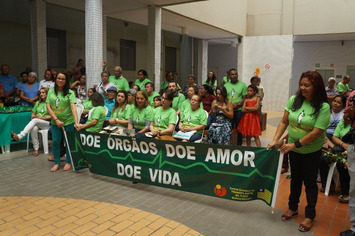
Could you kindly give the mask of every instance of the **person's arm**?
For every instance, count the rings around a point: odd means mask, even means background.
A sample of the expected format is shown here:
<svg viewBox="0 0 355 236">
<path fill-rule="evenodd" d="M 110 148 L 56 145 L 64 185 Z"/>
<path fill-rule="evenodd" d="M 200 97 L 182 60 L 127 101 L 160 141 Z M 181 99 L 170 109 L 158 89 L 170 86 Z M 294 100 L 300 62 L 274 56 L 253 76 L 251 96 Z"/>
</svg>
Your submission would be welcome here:
<svg viewBox="0 0 355 236">
<path fill-rule="evenodd" d="M 87 123 L 83 125 L 82 124 L 78 130 L 82 130 L 92 127 L 96 125 L 98 121 L 98 119 L 94 119 L 89 123 Z"/>
<path fill-rule="evenodd" d="M 74 82 L 70 85 L 70 89 L 74 88 L 76 85 L 80 83 L 80 81 L 76 81 Z"/>
<path fill-rule="evenodd" d="M 335 145 L 334 144 L 331 140 L 330 141 L 326 135 L 325 137 L 327 142 L 328 148 L 328 149 L 332 149 Z"/>
<path fill-rule="evenodd" d="M 102 66 L 102 71 L 105 71 L 105 69 L 107 66 L 107 62 L 105 61 L 103 61 Z"/>
<path fill-rule="evenodd" d="M 245 94 L 243 97 L 242 95 L 242 100 L 241 101 L 237 103 L 235 108 L 237 108 L 242 107 L 247 96 Z"/>
<path fill-rule="evenodd" d="M 70 103 L 70 107 L 75 121 L 75 128 L 76 126 L 78 130 L 79 127 L 78 118 L 76 108 L 76 104 L 74 103 Z"/>
<path fill-rule="evenodd" d="M 47 110 L 47 111 L 50 116 L 55 122 L 58 127 L 58 128 L 62 129 L 60 128 L 64 127 L 64 123 L 58 119 L 54 113 L 54 112 L 51 108 L 50 103 L 48 103 L 46 104 Z"/>
<path fill-rule="evenodd" d="M 179 130 L 183 132 L 184 132 L 188 131 L 184 129 L 186 128 L 184 127 L 182 122 L 180 120 L 179 125 Z"/>
<path fill-rule="evenodd" d="M 34 112 L 32 112 L 31 116 L 31 120 L 35 118 L 37 118 L 36 113 Z"/>
<path fill-rule="evenodd" d="M 340 138 L 334 135 L 332 137 L 332 142 L 336 145 L 338 145 L 342 147 L 346 150 L 348 149 L 349 145 L 349 144 L 344 143 Z"/>
<path fill-rule="evenodd" d="M 215 116 L 215 109 L 216 111 L 215 105 L 217 102 L 217 100 L 214 100 L 211 105 L 211 109 L 209 113 L 210 116 L 213 117 Z"/>
<path fill-rule="evenodd" d="M 16 88 L 7 93 L 5 93 L 5 97 L 8 99 L 10 99 L 10 96 L 16 92 Z"/>
<path fill-rule="evenodd" d="M 164 130 L 160 131 L 159 130 L 159 135 L 167 135 L 171 134 L 174 130 L 175 129 L 175 125 L 173 124 L 169 124 L 168 128 Z"/>
<path fill-rule="evenodd" d="M 272 147 L 276 145 L 285 131 L 289 124 L 289 119 L 288 121 L 289 116 L 289 112 L 285 110 L 284 113 L 283 117 L 278 126 L 273 139 L 272 142 L 267 145 L 267 150 L 268 150 Z"/>
<path fill-rule="evenodd" d="M 206 125 L 198 125 L 194 127 L 193 128 L 187 127 L 186 126 L 185 131 L 182 132 L 192 131 L 195 130 L 195 131 L 202 130 L 204 129 Z"/>
<path fill-rule="evenodd" d="M 248 112 L 258 111 L 258 110 L 260 106 L 260 100 L 258 97 L 256 100 L 256 103 L 254 107 L 245 107 L 245 110 Z"/>
<path fill-rule="evenodd" d="M 242 108 L 242 112 L 245 113 L 249 112 L 250 111 L 246 109 L 247 107 L 246 106 L 246 102 L 244 102 Z"/>
</svg>

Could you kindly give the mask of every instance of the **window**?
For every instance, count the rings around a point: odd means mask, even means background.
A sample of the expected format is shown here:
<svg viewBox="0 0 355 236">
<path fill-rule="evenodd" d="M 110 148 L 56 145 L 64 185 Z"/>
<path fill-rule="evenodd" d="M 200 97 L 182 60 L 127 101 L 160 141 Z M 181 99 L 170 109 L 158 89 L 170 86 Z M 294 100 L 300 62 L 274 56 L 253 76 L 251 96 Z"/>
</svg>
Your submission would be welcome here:
<svg viewBox="0 0 355 236">
<path fill-rule="evenodd" d="M 47 61 L 48 67 L 65 68 L 66 68 L 66 32 L 62 30 L 53 29 L 47 28 Z"/>
<path fill-rule="evenodd" d="M 165 72 L 176 72 L 176 48 L 172 47 L 165 47 Z"/>
<path fill-rule="evenodd" d="M 134 41 L 121 39 L 120 42 L 120 66 L 121 66 L 123 70 L 136 70 L 136 42 Z"/>
</svg>

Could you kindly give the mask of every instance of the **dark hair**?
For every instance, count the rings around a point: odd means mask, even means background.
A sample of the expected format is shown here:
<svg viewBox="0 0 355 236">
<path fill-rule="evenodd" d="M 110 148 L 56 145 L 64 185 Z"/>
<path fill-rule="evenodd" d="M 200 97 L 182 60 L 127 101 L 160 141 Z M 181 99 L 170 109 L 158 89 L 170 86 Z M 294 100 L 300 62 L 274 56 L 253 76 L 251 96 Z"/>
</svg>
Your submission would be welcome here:
<svg viewBox="0 0 355 236">
<path fill-rule="evenodd" d="M 26 74 L 28 77 L 28 73 L 26 72 L 22 72 L 20 75 L 21 78 L 23 74 Z"/>
<path fill-rule="evenodd" d="M 214 84 L 216 80 L 216 77 L 214 72 L 212 71 L 210 71 L 209 73 L 208 71 L 208 75 L 210 72 L 212 72 L 213 75 L 211 80 L 207 75 L 207 79 L 206 83 L 212 82 L 211 83 L 211 85 L 215 85 Z"/>
<path fill-rule="evenodd" d="M 77 64 L 78 66 L 80 62 L 84 62 L 84 60 L 79 58 L 77 62 Z"/>
<path fill-rule="evenodd" d="M 108 71 L 104 71 L 102 72 L 101 73 L 101 77 L 105 74 L 107 74 L 109 78 L 110 74 Z"/>
<path fill-rule="evenodd" d="M 176 87 L 178 87 L 177 84 L 177 82 L 175 81 L 171 81 L 167 84 L 169 85 L 170 83 L 174 83 Z"/>
<path fill-rule="evenodd" d="M 193 74 L 189 74 L 191 75 L 188 75 L 188 79 L 189 77 L 193 78 L 193 79 L 196 83 L 196 78 Z"/>
<path fill-rule="evenodd" d="M 339 97 L 341 100 L 343 104 L 343 108 L 345 108 L 346 104 L 346 97 L 342 95 L 336 95 L 333 99 L 332 101 L 334 101 L 336 97 L 337 99 Z"/>
<path fill-rule="evenodd" d="M 138 85 L 134 85 L 133 84 L 133 88 L 134 90 L 134 86 L 137 86 L 138 89 L 136 90 L 137 92 L 142 90 L 140 88 Z"/>
<path fill-rule="evenodd" d="M 114 106 L 112 110 L 112 115 L 119 106 L 119 103 L 117 101 L 117 96 L 119 93 L 123 93 L 125 97 L 124 103 L 123 107 L 121 111 L 122 112 L 124 111 L 128 102 L 128 96 L 127 92 L 123 90 L 119 90 L 117 93 L 115 100 L 115 102 Z"/>
<path fill-rule="evenodd" d="M 104 106 L 105 104 L 104 99 L 102 95 L 98 93 L 95 93 L 91 95 L 89 99 L 92 103 L 92 104 L 94 107 L 99 106 Z"/>
<path fill-rule="evenodd" d="M 72 90 L 74 93 L 76 98 L 78 98 L 78 96 L 77 89 L 73 88 L 69 89 Z"/>
<path fill-rule="evenodd" d="M 251 84 L 253 80 L 259 81 L 259 78 L 257 76 L 253 76 L 250 80 L 250 82 Z"/>
<path fill-rule="evenodd" d="M 199 93 L 199 88 L 195 85 L 191 86 L 188 88 L 193 88 L 195 96 L 196 95 L 200 94 Z"/>
<path fill-rule="evenodd" d="M 137 74 L 141 72 L 147 79 L 148 75 L 148 74 L 146 70 L 142 69 L 140 69 Z"/>
<path fill-rule="evenodd" d="M 62 93 L 63 93 L 63 96 L 67 96 L 65 95 L 69 94 L 70 87 L 69 85 L 69 81 L 66 73 L 64 72 L 61 72 L 57 73 L 56 79 L 57 79 L 59 74 L 63 74 L 65 77 L 65 85 L 64 85 Z M 55 83 L 54 90 L 56 95 L 58 95 L 58 86 L 56 82 Z"/>
<path fill-rule="evenodd" d="M 161 101 L 161 96 L 157 96 L 153 98 L 153 102 L 156 98 L 158 101 Z"/>
<path fill-rule="evenodd" d="M 129 81 L 128 84 L 129 82 L 129 86 L 130 88 L 132 84 L 133 86 L 133 81 Z"/>
<path fill-rule="evenodd" d="M 223 86 L 218 86 L 216 89 L 216 95 L 218 90 L 219 90 L 221 94 L 221 95 L 224 99 L 224 102 L 227 104 L 229 100 L 228 101 L 227 95 L 227 91 L 225 87 Z"/>
<path fill-rule="evenodd" d="M 258 92 L 258 88 L 254 85 L 250 84 L 252 85 L 250 85 L 246 88 L 250 88 L 253 89 L 253 90 L 256 94 Z"/>
<path fill-rule="evenodd" d="M 48 70 L 50 72 L 51 78 L 50 76 L 51 80 L 51 81 L 55 82 L 55 79 L 52 73 L 51 72 L 51 68 L 50 70 L 49 68 L 45 70 L 45 74 Z"/>
<path fill-rule="evenodd" d="M 155 89 L 154 83 L 150 82 L 148 82 L 145 84 L 145 88 L 147 85 L 152 85 L 150 86 L 154 89 L 153 90 Z"/>
<path fill-rule="evenodd" d="M 213 94 L 213 90 L 212 87 L 206 84 L 203 84 L 202 86 L 209 94 Z"/>
<path fill-rule="evenodd" d="M 89 88 L 88 91 L 91 90 L 93 91 L 93 94 L 96 93 L 96 89 L 94 88 Z"/>
<path fill-rule="evenodd" d="M 201 103 L 202 100 L 200 95 L 196 94 L 192 95 L 195 96 L 199 97 L 198 98 L 198 102 Z"/>
<path fill-rule="evenodd" d="M 232 68 L 227 72 L 229 73 L 234 70 L 235 71 L 238 73 L 237 69 Z"/>
<path fill-rule="evenodd" d="M 166 100 L 173 102 L 174 97 L 174 93 L 170 90 L 165 90 L 163 94 L 165 94 L 166 98 Z M 172 103 L 171 102 L 170 107 L 172 107 Z"/>
<path fill-rule="evenodd" d="M 310 115 L 317 115 L 322 106 L 323 103 L 327 103 L 327 97 L 323 80 L 322 76 L 317 72 L 315 71 L 308 71 L 303 73 L 302 74 L 300 78 L 299 82 L 300 83 L 303 78 L 307 78 L 312 84 L 314 88 L 313 96 L 312 97 L 310 102 L 311 106 L 315 109 L 314 113 Z M 305 99 L 300 90 L 301 89 L 298 89 L 294 102 L 293 102 L 291 110 L 294 111 L 298 110 L 302 105 Z"/>
</svg>

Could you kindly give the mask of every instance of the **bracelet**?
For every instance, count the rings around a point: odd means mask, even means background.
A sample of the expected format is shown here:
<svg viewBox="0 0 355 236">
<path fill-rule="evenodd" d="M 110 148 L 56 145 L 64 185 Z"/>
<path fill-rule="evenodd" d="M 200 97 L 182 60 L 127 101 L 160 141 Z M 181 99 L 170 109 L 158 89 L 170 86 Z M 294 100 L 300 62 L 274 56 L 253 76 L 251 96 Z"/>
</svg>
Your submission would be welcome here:
<svg viewBox="0 0 355 236">
<path fill-rule="evenodd" d="M 298 141 L 300 140 L 296 140 L 294 143 L 296 147 L 297 148 L 303 147 L 302 146 L 302 144 Z"/>
<path fill-rule="evenodd" d="M 343 143 L 344 145 L 344 143 L 343 141 L 340 145 L 341 148 Z"/>
<path fill-rule="evenodd" d="M 55 121 L 59 119 L 57 118 L 55 119 L 53 120 Z"/>
</svg>

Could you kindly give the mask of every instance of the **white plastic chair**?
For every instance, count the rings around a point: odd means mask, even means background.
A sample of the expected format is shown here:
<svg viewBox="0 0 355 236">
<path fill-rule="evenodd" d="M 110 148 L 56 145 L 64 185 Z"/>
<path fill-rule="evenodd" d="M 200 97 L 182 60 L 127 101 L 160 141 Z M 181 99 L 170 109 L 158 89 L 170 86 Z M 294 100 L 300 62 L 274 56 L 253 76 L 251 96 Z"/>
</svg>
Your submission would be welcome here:
<svg viewBox="0 0 355 236">
<path fill-rule="evenodd" d="M 84 106 L 80 104 L 76 104 L 77 117 L 79 121 L 80 120 L 82 112 L 83 112 L 84 108 Z"/>
<path fill-rule="evenodd" d="M 195 141 L 194 143 L 201 143 L 204 137 L 204 130 L 206 129 L 203 129 L 201 138 L 200 139 Z M 205 110 L 204 110 L 206 114 L 207 119 L 208 121 L 208 116 L 209 116 L 208 112 Z"/>
<path fill-rule="evenodd" d="M 336 167 L 336 162 L 333 162 L 329 167 L 329 168 L 326 184 L 325 191 L 324 193 L 327 197 L 329 194 L 330 188 L 334 172 L 334 170 Z M 336 185 L 338 185 L 339 179 L 338 177 L 335 181 Z"/>
<path fill-rule="evenodd" d="M 43 146 L 44 154 L 48 154 L 49 150 L 48 145 L 49 147 L 48 142 L 48 133 L 49 129 L 44 129 L 42 130 L 38 130 L 38 133 L 40 133 L 42 137 L 42 142 Z M 29 152 L 29 145 L 30 133 L 28 133 L 27 138 L 27 152 Z"/>
</svg>

